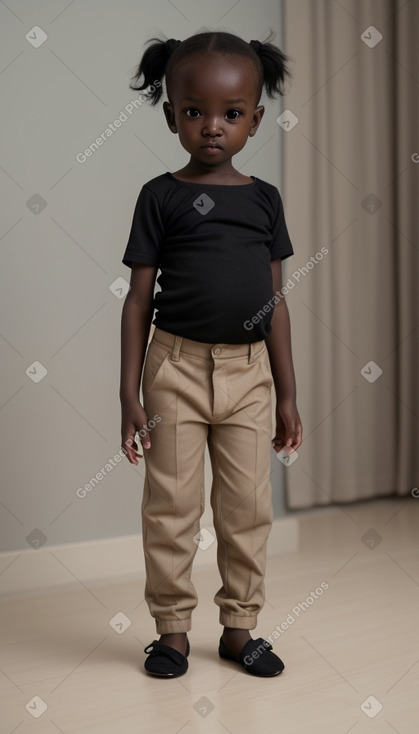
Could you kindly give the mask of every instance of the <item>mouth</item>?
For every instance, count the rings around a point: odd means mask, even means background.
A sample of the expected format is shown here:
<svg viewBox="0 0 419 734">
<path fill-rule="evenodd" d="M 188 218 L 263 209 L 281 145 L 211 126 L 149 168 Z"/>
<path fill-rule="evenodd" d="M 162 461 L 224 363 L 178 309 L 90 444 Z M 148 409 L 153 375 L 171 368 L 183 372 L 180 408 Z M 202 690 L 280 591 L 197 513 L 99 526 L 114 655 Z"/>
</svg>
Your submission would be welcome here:
<svg viewBox="0 0 419 734">
<path fill-rule="evenodd" d="M 220 152 L 222 151 L 222 147 L 216 144 L 208 144 L 200 147 L 205 152 L 210 155 L 215 155 Z"/>
</svg>

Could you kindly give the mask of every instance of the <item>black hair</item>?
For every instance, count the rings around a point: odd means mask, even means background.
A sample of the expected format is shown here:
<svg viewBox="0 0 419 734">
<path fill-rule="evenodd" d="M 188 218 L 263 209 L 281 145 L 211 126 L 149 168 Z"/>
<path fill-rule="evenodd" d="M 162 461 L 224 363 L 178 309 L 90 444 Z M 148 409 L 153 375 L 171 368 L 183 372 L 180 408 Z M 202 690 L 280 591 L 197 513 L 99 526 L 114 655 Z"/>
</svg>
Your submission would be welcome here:
<svg viewBox="0 0 419 734">
<path fill-rule="evenodd" d="M 144 80 L 140 86 L 128 85 L 132 90 L 146 90 L 150 88 L 147 96 L 153 106 L 159 102 L 163 92 L 162 81 L 166 77 L 166 87 L 169 88 L 171 82 L 173 69 L 183 58 L 196 54 L 202 54 L 212 51 L 217 51 L 229 54 L 237 54 L 252 61 L 257 73 L 258 95 L 259 100 L 264 87 L 269 98 L 273 99 L 277 94 L 284 95 L 284 83 L 287 77 L 291 77 L 288 64 L 290 60 L 278 47 L 269 42 L 275 35 L 272 31 L 266 42 L 252 41 L 248 43 L 239 37 L 230 33 L 219 31 L 210 31 L 196 34 L 182 41 L 171 39 L 164 39 L 153 38 L 146 42 L 153 44 L 145 50 L 133 79 L 137 85 L 142 76 Z"/>
</svg>

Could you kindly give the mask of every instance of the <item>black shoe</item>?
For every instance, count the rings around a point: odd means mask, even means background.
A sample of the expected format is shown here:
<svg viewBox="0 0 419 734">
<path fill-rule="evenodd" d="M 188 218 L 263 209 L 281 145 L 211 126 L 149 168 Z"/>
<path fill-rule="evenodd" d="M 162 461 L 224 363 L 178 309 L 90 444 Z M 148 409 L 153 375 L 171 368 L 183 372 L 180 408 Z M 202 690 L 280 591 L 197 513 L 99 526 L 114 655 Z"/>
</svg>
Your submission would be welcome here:
<svg viewBox="0 0 419 734">
<path fill-rule="evenodd" d="M 225 645 L 221 636 L 218 653 L 221 658 L 229 659 L 240 663 L 246 672 L 256 676 L 266 677 L 278 675 L 284 670 L 284 663 L 275 653 L 271 652 L 273 649 L 269 642 L 260 637 L 254 640 L 252 639 L 245 643 L 237 658 Z"/>
<path fill-rule="evenodd" d="M 185 656 L 175 649 L 163 644 L 156 640 L 149 644 L 144 650 L 145 653 L 149 653 L 149 657 L 145 660 L 144 667 L 148 673 L 155 676 L 169 678 L 178 677 L 186 673 L 188 666 L 187 656 L 189 655 L 190 649 L 189 640 L 187 639 L 186 655 Z"/>
</svg>

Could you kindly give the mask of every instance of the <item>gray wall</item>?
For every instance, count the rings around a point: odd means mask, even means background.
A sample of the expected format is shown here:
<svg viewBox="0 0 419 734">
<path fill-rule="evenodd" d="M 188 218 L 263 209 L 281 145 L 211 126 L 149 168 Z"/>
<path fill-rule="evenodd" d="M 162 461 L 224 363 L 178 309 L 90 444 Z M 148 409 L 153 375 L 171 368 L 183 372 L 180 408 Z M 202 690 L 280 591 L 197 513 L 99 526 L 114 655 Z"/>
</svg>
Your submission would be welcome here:
<svg viewBox="0 0 419 734">
<path fill-rule="evenodd" d="M 247 39 L 265 37 L 270 27 L 278 32 L 276 43 L 281 43 L 279 8 L 276 0 L 203 3 L 190 0 L 144 2 L 99 0 L 72 2 L 15 0 L 11 9 L 0 3 L 1 44 L 0 93 L 3 102 L 0 181 L 2 206 L 0 287 L 2 383 L 0 404 L 1 458 L 0 551 L 7 551 L 37 546 L 141 533 L 140 514 L 144 465 L 130 466 L 126 459 L 105 470 L 106 476 L 82 499 L 75 494 L 120 451 L 119 359 L 122 299 L 121 278 L 129 282 L 129 270 L 121 263 L 139 190 L 145 181 L 167 170 L 175 170 L 185 164 L 187 155 L 166 125 L 160 105 L 156 110 L 144 105 L 128 114 L 125 108 L 138 96 L 127 87 L 147 39 L 159 32 L 182 39 L 205 27 L 235 32 Z M 267 109 L 259 132 L 234 161 L 243 174 L 254 174 L 280 187 L 280 129 L 276 121 L 281 104 L 264 100 Z M 124 111 L 128 119 L 83 163 L 75 159 Z M 272 451 L 272 478 L 275 515 L 283 513 L 282 467 Z M 42 34 L 33 28 L 38 25 L 48 38 L 36 48 Z M 203 524 L 211 522 L 207 504 Z M 207 486 L 211 477 L 207 466 Z"/>
</svg>

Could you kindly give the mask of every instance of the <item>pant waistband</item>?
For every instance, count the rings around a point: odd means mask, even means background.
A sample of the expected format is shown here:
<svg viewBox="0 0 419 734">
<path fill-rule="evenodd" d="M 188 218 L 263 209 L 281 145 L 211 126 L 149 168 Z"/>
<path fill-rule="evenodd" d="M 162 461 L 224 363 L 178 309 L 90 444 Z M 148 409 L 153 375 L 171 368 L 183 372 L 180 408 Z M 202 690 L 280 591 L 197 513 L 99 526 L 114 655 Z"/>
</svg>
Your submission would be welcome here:
<svg viewBox="0 0 419 734">
<path fill-rule="evenodd" d="M 179 362 L 181 353 L 207 358 L 228 359 L 242 357 L 247 357 L 249 363 L 255 361 L 262 353 L 266 348 L 265 340 L 244 344 L 212 343 L 200 342 L 167 332 L 155 326 L 152 340 L 165 346 L 171 350 L 171 359 Z"/>
</svg>

